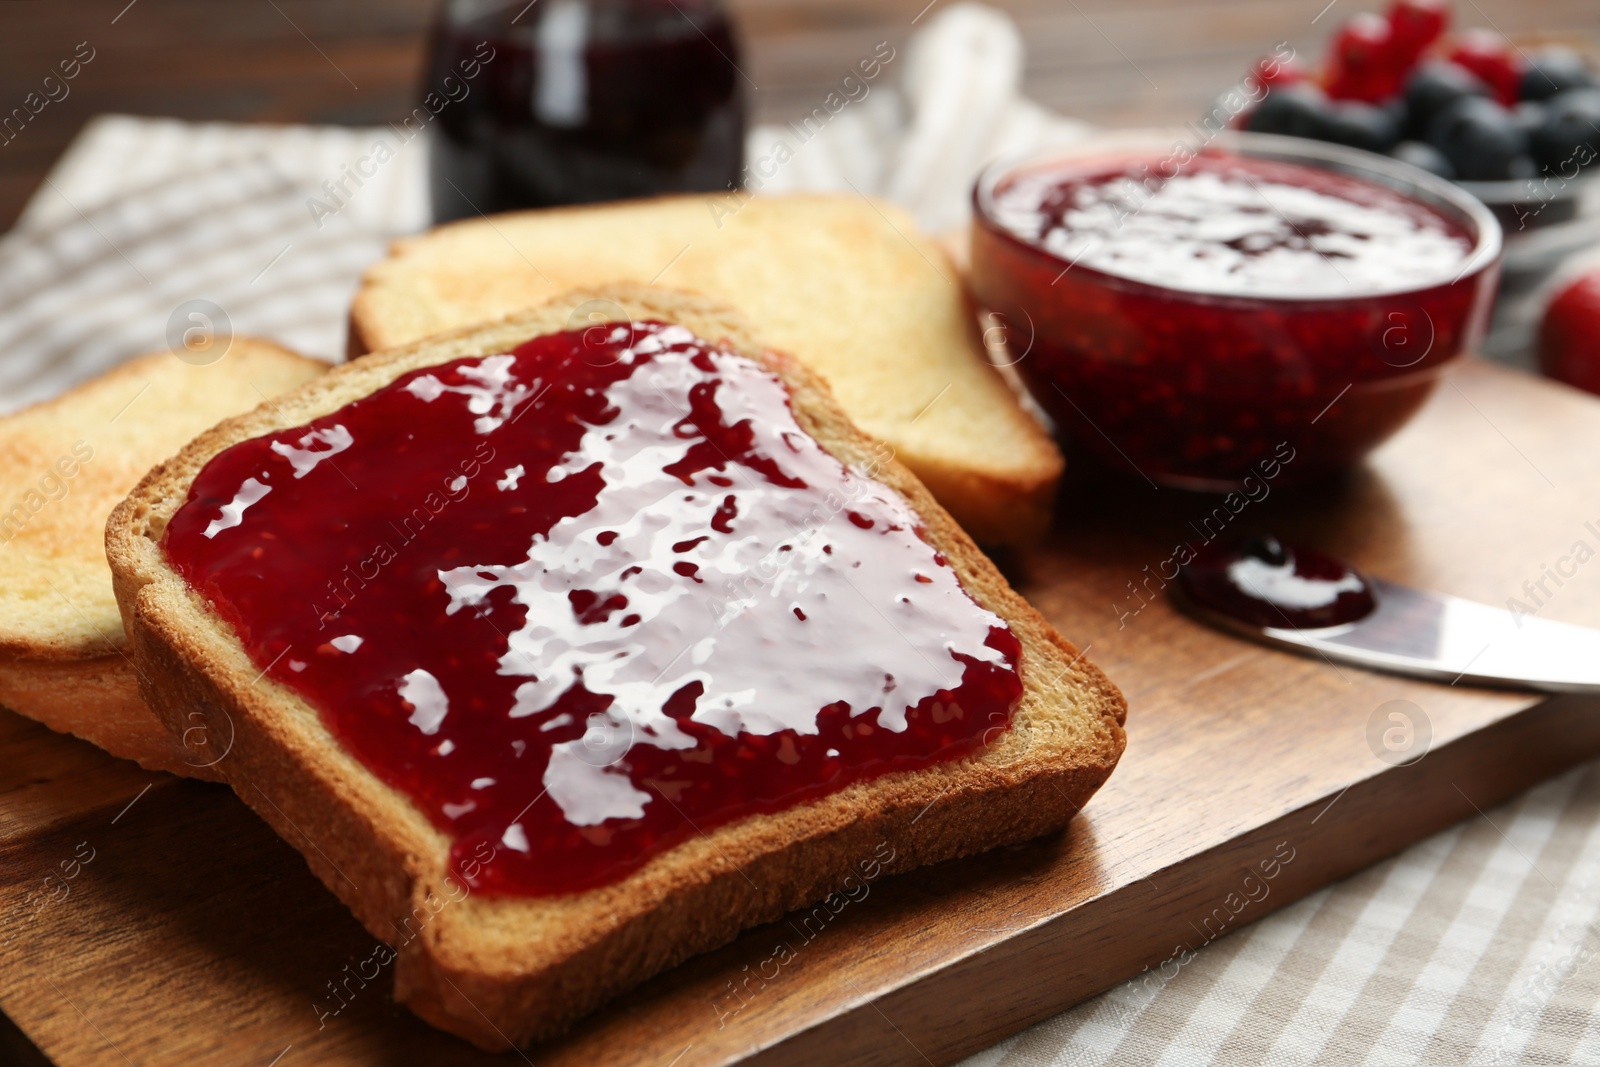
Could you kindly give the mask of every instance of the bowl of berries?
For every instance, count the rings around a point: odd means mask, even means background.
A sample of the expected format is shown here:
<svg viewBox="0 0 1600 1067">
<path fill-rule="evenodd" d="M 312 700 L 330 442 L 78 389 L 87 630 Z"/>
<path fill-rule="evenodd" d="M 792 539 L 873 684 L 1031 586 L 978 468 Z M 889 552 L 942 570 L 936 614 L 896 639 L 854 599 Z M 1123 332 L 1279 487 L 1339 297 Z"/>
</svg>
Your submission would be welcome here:
<svg viewBox="0 0 1600 1067">
<path fill-rule="evenodd" d="M 1486 28 L 1452 32 L 1449 0 L 1394 0 L 1384 15 L 1362 11 L 1341 25 L 1322 64 L 1311 67 L 1289 59 L 1258 66 L 1259 99 L 1235 123 L 1248 131 L 1309 138 L 1388 155 L 1459 184 L 1491 208 L 1508 236 L 1569 221 L 1583 212 L 1600 159 L 1600 78 L 1580 50 L 1554 43 L 1515 43 Z"/>
</svg>

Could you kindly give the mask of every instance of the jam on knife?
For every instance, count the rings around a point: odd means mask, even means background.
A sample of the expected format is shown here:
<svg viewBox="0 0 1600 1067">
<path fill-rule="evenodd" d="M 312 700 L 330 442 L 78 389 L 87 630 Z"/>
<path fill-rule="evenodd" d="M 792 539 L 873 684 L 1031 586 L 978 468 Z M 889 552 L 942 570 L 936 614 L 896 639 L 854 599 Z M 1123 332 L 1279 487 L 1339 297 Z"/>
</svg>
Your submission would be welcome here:
<svg viewBox="0 0 1600 1067">
<path fill-rule="evenodd" d="M 1271 536 L 1258 536 L 1231 547 L 1209 549 L 1179 570 L 1179 588 L 1194 604 L 1253 626 L 1286 629 L 1314 629 L 1355 622 L 1369 615 L 1377 605 L 1373 587 L 1360 573 L 1334 557 L 1308 549 L 1286 546 Z"/>
<path fill-rule="evenodd" d="M 177 571 L 231 623 L 257 666 L 312 705 L 339 743 L 452 836 L 454 861 L 494 853 L 471 882 L 488 893 L 535 895 L 577 891 L 615 881 L 673 844 L 749 814 L 775 811 L 877 775 L 958 758 L 979 749 L 985 732 L 1008 721 L 1021 696 L 1020 643 L 1004 621 L 972 600 L 900 495 L 828 453 L 798 424 L 783 382 L 758 364 L 668 323 L 647 322 L 538 336 L 510 352 L 419 369 L 327 416 L 225 449 L 202 470 L 165 533 L 164 550 Z"/>
</svg>

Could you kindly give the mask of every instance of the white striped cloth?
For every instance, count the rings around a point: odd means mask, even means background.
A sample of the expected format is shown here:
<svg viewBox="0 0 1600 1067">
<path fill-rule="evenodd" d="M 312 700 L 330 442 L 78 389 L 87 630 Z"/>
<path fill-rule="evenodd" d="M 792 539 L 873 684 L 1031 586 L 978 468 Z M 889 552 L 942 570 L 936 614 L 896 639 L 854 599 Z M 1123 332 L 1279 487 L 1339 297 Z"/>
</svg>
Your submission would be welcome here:
<svg viewBox="0 0 1600 1067">
<path fill-rule="evenodd" d="M 0 240 L 0 292 L 8 296 L 0 312 L 0 412 L 48 397 L 137 353 L 167 349 L 169 319 L 190 300 L 208 300 L 223 310 L 234 332 L 273 338 L 301 351 L 334 361 L 343 355 L 346 310 L 363 268 L 382 255 L 391 237 L 425 226 L 425 147 L 420 140 L 407 144 L 391 129 L 232 126 L 105 116 L 88 125 L 30 202 L 15 229 Z M 358 188 L 345 178 L 347 196 L 335 200 L 322 183 L 340 181 L 382 139 L 395 154 Z M 333 215 L 320 215 L 313 203 L 344 207 Z"/>
<path fill-rule="evenodd" d="M 1168 981 L 1131 981 L 964 1061 L 962 1067 L 1097 1067 L 1102 1064 L 1447 1064 L 1600 1064 L 1600 781 L 1600 765 L 1591 764 L 1543 785 L 1504 807 L 1445 831 L 1384 862 L 1203 948 Z"/>
<path fill-rule="evenodd" d="M 1021 95 L 1025 45 L 1014 21 L 1000 10 L 969 1 L 940 7 L 898 53 L 887 43 L 861 56 L 813 111 L 814 121 L 829 116 L 815 136 L 799 122 L 755 128 L 747 140 L 747 184 L 761 192 L 820 190 L 870 193 L 896 202 L 911 211 L 926 232 L 941 234 L 964 226 L 970 214 L 970 195 L 976 175 L 987 162 L 1012 153 L 1070 143 L 1092 130 L 1091 125 L 1047 110 Z M 770 173 L 762 163 L 784 158 Z"/>
</svg>

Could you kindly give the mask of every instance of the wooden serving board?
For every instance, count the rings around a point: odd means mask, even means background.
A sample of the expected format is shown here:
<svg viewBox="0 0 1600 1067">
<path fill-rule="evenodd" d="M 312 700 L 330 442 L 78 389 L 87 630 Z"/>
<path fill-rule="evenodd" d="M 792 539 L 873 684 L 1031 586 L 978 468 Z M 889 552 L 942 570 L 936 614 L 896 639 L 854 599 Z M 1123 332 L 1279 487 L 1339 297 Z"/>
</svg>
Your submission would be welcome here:
<svg viewBox="0 0 1600 1067">
<path fill-rule="evenodd" d="M 880 881 L 825 922 L 780 921 L 666 974 L 526 1059 L 543 1065 L 914 1064 L 949 1062 L 1266 913 L 1600 752 L 1600 701 L 1465 689 L 1393 678 L 1246 644 L 1188 621 L 1157 596 L 1145 606 L 1128 594 L 1185 539 L 1198 543 L 1206 531 L 1270 531 L 1347 556 L 1370 573 L 1502 605 L 1582 540 L 1600 548 L 1600 401 L 1518 373 L 1471 361 L 1456 368 L 1416 421 L 1345 482 L 1298 493 L 1277 489 L 1233 512 L 1214 513 L 1214 501 L 1143 485 L 1076 484 L 1067 491 L 1048 546 L 1002 561 L 1022 590 L 1124 688 L 1130 704 L 1127 753 L 1118 771 L 1067 833 L 1025 846 Z M 420 1023 L 389 1000 L 389 976 L 368 963 L 375 944 L 282 842 L 223 788 L 151 774 L 0 712 L 0 1007 L 58 1064 L 448 1064 L 521 1062 L 483 1054 Z M 1546 598 L 1543 616 L 1600 626 L 1600 563 L 1588 563 Z M 1409 701 L 1427 754 L 1405 767 L 1378 757 L 1394 700 Z M 336 1016 L 318 1020 L 351 972 L 365 973 Z"/>
</svg>

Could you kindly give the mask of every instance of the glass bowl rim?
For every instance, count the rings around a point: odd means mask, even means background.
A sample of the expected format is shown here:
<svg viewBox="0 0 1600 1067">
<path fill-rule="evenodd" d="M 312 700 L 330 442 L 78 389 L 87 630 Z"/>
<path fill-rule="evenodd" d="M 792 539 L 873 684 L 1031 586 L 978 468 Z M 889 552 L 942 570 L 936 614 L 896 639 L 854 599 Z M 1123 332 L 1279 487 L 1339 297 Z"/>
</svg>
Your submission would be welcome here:
<svg viewBox="0 0 1600 1067">
<path fill-rule="evenodd" d="M 1453 278 L 1444 274 L 1392 287 L 1371 287 L 1330 294 L 1291 295 L 1230 292 L 1218 289 L 1162 285 L 1079 264 L 1070 266 L 1109 287 L 1149 293 L 1161 293 L 1192 300 L 1261 306 L 1314 304 L 1331 307 L 1347 302 L 1402 296 L 1458 284 L 1495 266 L 1503 252 L 1503 231 L 1488 205 L 1455 184 L 1402 161 L 1353 148 L 1291 136 L 1224 130 L 1195 147 L 1188 143 L 1194 131 L 1178 127 L 1097 131 L 1078 141 L 1014 151 L 995 159 L 980 172 L 972 192 L 974 222 L 1023 247 L 1067 266 L 1069 261 L 998 223 L 992 210 L 995 191 L 1002 180 L 1022 170 L 1060 160 L 1084 158 L 1101 149 L 1107 151 L 1149 149 L 1157 156 L 1175 154 L 1180 147 L 1195 155 L 1218 149 L 1243 155 L 1317 167 L 1383 186 L 1438 210 L 1442 206 L 1476 231 L 1474 246 Z"/>
</svg>

